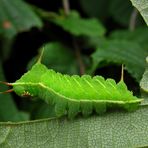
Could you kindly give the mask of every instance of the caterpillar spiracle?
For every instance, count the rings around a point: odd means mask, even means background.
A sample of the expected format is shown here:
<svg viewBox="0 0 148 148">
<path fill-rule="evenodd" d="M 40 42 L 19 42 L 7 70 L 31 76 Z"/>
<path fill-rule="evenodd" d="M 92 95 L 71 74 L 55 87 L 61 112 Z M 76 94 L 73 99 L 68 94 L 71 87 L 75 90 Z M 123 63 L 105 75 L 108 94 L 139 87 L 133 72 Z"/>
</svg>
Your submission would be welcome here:
<svg viewBox="0 0 148 148">
<path fill-rule="evenodd" d="M 32 69 L 23 75 L 20 79 L 13 83 L 8 83 L 13 86 L 13 90 L 17 95 L 22 96 L 28 96 L 37 97 L 42 99 L 48 103 L 55 106 L 55 112 L 57 117 L 63 116 L 63 115 L 67 114 L 69 118 L 74 118 L 78 113 L 82 113 L 83 116 L 88 116 L 94 111 L 98 114 L 105 113 L 109 109 L 121 109 L 127 111 L 133 111 L 137 109 L 142 100 L 133 95 L 131 91 L 128 90 L 126 84 L 121 80 L 118 84 L 112 79 L 105 79 L 101 76 L 96 76 L 92 77 L 88 75 L 84 75 L 80 77 L 81 76 L 75 75 L 70 76 L 68 75 L 64 75 L 51 69 L 49 69 L 44 65 L 38 62 L 32 67 Z"/>
</svg>

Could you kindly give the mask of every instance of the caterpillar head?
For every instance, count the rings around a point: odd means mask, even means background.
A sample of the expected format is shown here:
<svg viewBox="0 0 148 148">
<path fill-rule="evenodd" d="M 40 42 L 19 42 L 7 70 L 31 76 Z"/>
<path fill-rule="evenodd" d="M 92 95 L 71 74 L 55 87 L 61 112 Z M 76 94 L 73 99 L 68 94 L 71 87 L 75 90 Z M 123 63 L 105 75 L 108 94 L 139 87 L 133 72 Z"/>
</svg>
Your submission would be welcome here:
<svg viewBox="0 0 148 148">
<path fill-rule="evenodd" d="M 19 85 L 14 85 L 13 88 L 14 91 L 17 95 L 25 97 L 26 96 L 34 96 L 34 95 L 27 86 Z"/>
<path fill-rule="evenodd" d="M 38 83 L 40 82 L 41 76 L 49 69 L 45 68 L 47 67 L 41 64 L 42 63 L 38 63 L 36 64 L 26 73 L 18 80 L 16 82 L 12 83 L 13 89 L 16 94 L 20 96 L 37 96 L 38 90 Z"/>
<path fill-rule="evenodd" d="M 1 82 L 0 80 L 0 83 L 5 84 L 5 85 L 13 87 L 12 89 L 7 90 L 3 92 L 0 92 L 1 94 L 15 92 L 17 95 L 22 96 L 35 96 L 35 92 L 31 89 L 28 87 L 26 86 L 28 85 L 24 85 L 15 83 Z"/>
</svg>

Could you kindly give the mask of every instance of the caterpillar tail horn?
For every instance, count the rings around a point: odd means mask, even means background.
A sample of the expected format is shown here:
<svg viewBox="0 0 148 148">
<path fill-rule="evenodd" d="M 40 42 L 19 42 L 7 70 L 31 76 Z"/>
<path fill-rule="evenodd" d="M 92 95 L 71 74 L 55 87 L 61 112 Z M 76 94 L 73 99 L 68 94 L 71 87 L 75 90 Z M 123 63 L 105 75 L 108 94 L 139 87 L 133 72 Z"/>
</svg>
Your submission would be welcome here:
<svg viewBox="0 0 148 148">
<path fill-rule="evenodd" d="M 10 93 L 14 91 L 13 89 L 11 89 L 1 92 L 0 93 L 1 94 L 5 94 Z"/>
<path fill-rule="evenodd" d="M 37 63 L 41 63 L 41 62 L 43 55 L 44 51 L 44 47 L 43 47 L 39 56 Z"/>
<path fill-rule="evenodd" d="M 120 81 L 124 81 L 124 64 L 122 64 L 121 71 L 121 77 Z"/>
</svg>

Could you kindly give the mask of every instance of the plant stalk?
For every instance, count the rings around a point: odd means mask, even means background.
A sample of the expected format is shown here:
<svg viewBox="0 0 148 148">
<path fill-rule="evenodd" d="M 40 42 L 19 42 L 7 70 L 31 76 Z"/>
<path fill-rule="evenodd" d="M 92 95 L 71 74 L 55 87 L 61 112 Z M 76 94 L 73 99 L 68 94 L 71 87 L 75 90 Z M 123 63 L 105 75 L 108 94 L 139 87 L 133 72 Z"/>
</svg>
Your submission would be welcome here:
<svg viewBox="0 0 148 148">
<path fill-rule="evenodd" d="M 70 11 L 70 7 L 69 0 L 63 0 L 63 6 L 65 14 L 65 15 L 69 15 Z"/>
<path fill-rule="evenodd" d="M 85 72 L 85 66 L 83 62 L 80 49 L 77 42 L 76 38 L 72 37 L 73 44 L 75 51 L 76 57 L 79 65 L 80 75 L 83 75 Z M 64 11 L 66 16 L 68 16 L 70 12 L 70 7 L 69 0 L 63 0 L 63 5 Z"/>
<path fill-rule="evenodd" d="M 73 43 L 75 50 L 76 57 L 79 64 L 80 75 L 86 74 L 85 73 L 85 66 L 83 62 L 81 54 L 80 49 L 77 42 L 75 38 L 73 38 Z"/>
<path fill-rule="evenodd" d="M 135 29 L 137 16 L 138 14 L 138 10 L 135 8 L 134 8 L 131 14 L 129 25 L 129 29 L 130 31 L 134 31 Z"/>
</svg>

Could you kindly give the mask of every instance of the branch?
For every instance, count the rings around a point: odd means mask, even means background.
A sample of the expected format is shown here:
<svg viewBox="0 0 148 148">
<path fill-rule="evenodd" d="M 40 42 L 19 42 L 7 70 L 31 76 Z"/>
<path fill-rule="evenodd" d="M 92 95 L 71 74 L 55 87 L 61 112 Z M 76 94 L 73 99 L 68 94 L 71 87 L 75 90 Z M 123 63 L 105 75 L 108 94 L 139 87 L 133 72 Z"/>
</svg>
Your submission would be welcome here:
<svg viewBox="0 0 148 148">
<path fill-rule="evenodd" d="M 138 10 L 135 8 L 134 8 L 131 14 L 129 25 L 129 30 L 132 31 L 135 29 L 136 23 L 136 19 L 138 14 Z"/>
<path fill-rule="evenodd" d="M 70 11 L 70 7 L 69 0 L 63 0 L 63 6 L 65 13 L 65 15 L 69 15 Z"/>
<path fill-rule="evenodd" d="M 79 66 L 80 71 L 80 75 L 86 74 L 85 73 L 85 66 L 82 59 L 80 50 L 78 46 L 77 42 L 75 38 L 73 38 L 73 43 L 75 50 L 76 56 Z"/>
<path fill-rule="evenodd" d="M 80 71 L 80 75 L 83 75 L 85 72 L 85 66 L 82 59 L 80 49 L 77 42 L 76 38 L 72 37 L 73 43 L 73 44 L 75 51 L 76 56 L 79 66 Z M 63 0 L 63 6 L 65 14 L 66 15 L 68 16 L 70 12 L 70 7 L 69 0 Z"/>
</svg>

